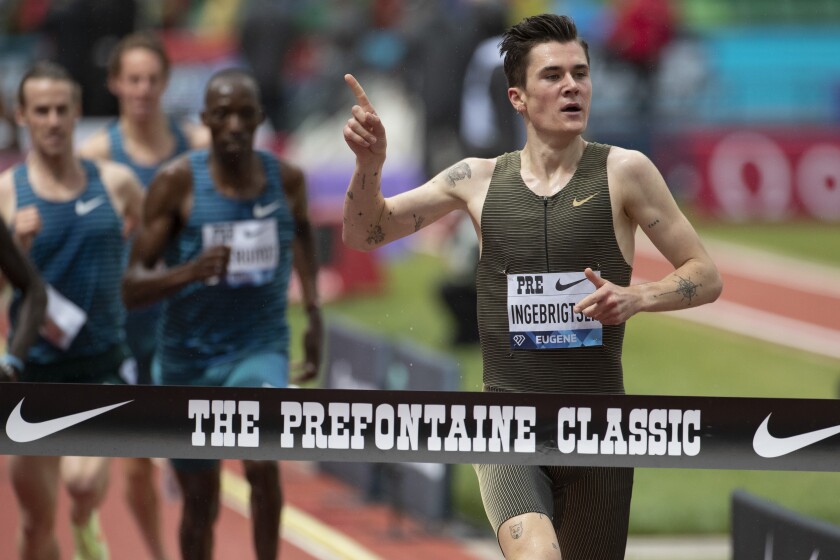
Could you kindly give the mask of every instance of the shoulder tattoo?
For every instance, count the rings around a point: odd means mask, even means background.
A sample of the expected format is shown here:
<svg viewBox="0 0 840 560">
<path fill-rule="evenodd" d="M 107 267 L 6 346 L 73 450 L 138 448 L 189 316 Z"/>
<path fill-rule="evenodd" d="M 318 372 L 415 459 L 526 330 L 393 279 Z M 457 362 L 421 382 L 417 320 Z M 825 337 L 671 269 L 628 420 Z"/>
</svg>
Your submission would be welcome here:
<svg viewBox="0 0 840 560">
<path fill-rule="evenodd" d="M 465 178 L 471 178 L 471 167 L 465 162 L 461 162 L 450 168 L 447 172 L 446 178 L 450 187 L 455 187 L 457 182 Z"/>
</svg>

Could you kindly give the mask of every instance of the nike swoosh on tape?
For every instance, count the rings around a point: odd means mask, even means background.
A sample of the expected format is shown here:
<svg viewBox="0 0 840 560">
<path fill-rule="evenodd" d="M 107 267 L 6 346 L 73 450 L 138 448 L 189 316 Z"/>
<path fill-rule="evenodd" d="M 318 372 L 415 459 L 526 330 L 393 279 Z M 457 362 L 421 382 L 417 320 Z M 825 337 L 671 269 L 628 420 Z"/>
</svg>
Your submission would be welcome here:
<svg viewBox="0 0 840 560">
<path fill-rule="evenodd" d="M 101 196 L 99 196 L 94 198 L 87 201 L 77 200 L 75 204 L 75 211 L 78 216 L 83 216 L 88 214 L 101 205 L 105 202 L 104 198 Z"/>
<path fill-rule="evenodd" d="M 18 443 L 26 443 L 38 440 L 100 415 L 131 402 L 131 400 L 74 414 L 40 422 L 28 422 L 21 416 L 21 410 L 24 399 L 21 399 L 8 418 L 6 425 L 6 433 L 9 439 Z"/>
<path fill-rule="evenodd" d="M 761 457 L 772 458 L 783 456 L 838 434 L 840 434 L 840 425 L 783 438 L 777 438 L 769 433 L 768 425 L 771 414 L 768 415 L 756 431 L 753 442 L 754 451 Z"/>
<path fill-rule="evenodd" d="M 275 211 L 280 207 L 281 202 L 278 200 L 261 207 L 259 204 L 258 204 L 253 207 L 253 214 L 255 218 L 263 218 L 269 215 Z"/>
<path fill-rule="evenodd" d="M 597 192 L 581 200 L 577 200 L 576 196 L 572 202 L 573 207 L 578 207 L 584 204 L 590 200 L 598 194 L 598 192 Z"/>
<path fill-rule="evenodd" d="M 557 281 L 555 287 L 557 291 L 563 291 L 584 281 L 588 278 L 583 278 L 576 281 L 569 283 L 565 284 L 561 284 L 560 280 Z"/>
</svg>

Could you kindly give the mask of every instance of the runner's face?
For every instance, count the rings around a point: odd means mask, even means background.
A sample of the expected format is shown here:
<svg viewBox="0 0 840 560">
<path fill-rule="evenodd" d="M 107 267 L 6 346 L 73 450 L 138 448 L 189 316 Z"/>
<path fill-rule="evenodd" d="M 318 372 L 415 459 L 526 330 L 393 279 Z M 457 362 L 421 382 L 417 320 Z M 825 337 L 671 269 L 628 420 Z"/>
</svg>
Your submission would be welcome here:
<svg viewBox="0 0 840 560">
<path fill-rule="evenodd" d="M 145 48 L 134 48 L 126 51 L 122 55 L 119 74 L 111 78 L 109 82 L 110 91 L 119 99 L 121 114 L 131 119 L 142 120 L 159 114 L 161 98 L 167 85 L 167 77 L 164 72 L 164 65 L 157 54 Z"/>
<path fill-rule="evenodd" d="M 513 101 L 521 103 L 520 111 L 537 130 L 552 133 L 582 134 L 586 127 L 590 106 L 592 91 L 588 65 L 583 47 L 576 41 L 563 43 L 550 42 L 537 45 L 530 51 L 525 87 L 512 88 L 511 93 Z"/>
<path fill-rule="evenodd" d="M 34 78 L 26 81 L 23 92 L 26 105 L 18 109 L 18 122 L 28 129 L 33 148 L 47 156 L 59 156 L 72 151 L 72 141 L 75 122 L 80 113 L 80 108 L 71 82 L 49 78 Z"/>
<path fill-rule="evenodd" d="M 255 92 L 250 83 L 244 80 L 229 80 L 218 83 L 208 93 L 202 119 L 212 134 L 214 150 L 220 154 L 235 154 L 252 149 L 255 131 L 263 120 L 263 114 Z"/>
</svg>

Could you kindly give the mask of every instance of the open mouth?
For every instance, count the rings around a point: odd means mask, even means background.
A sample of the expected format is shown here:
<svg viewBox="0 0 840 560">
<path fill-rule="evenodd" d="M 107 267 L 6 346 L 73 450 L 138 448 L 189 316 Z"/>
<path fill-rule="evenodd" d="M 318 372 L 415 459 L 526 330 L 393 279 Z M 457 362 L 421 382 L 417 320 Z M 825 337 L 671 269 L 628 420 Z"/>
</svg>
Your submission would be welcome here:
<svg viewBox="0 0 840 560">
<path fill-rule="evenodd" d="M 569 114 L 576 114 L 582 111 L 581 105 L 573 103 L 572 104 L 568 104 L 564 106 L 561 110 L 561 112 Z"/>
</svg>

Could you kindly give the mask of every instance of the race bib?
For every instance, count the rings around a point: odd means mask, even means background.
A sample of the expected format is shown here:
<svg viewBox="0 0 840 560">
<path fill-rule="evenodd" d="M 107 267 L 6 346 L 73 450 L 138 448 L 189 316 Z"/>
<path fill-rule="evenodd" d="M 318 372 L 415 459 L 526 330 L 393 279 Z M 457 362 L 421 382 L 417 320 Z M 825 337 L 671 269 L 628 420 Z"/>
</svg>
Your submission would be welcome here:
<svg viewBox="0 0 840 560">
<path fill-rule="evenodd" d="M 46 288 L 47 296 L 47 307 L 45 320 L 39 331 L 42 337 L 57 348 L 66 351 L 70 346 L 87 320 L 87 313 L 48 284 Z"/>
<path fill-rule="evenodd" d="M 203 248 L 224 245 L 229 246 L 231 251 L 227 272 L 223 282 L 232 287 L 264 285 L 272 281 L 279 261 L 280 249 L 277 232 L 276 218 L 267 219 L 205 224 L 202 229 Z"/>
<path fill-rule="evenodd" d="M 512 350 L 537 350 L 602 345 L 602 323 L 574 311 L 574 306 L 582 299 L 595 291 L 595 287 L 582 272 L 563 273 L 511 274 L 507 275 L 507 298 L 510 346 Z"/>
</svg>

